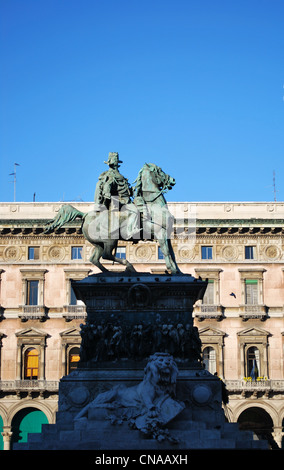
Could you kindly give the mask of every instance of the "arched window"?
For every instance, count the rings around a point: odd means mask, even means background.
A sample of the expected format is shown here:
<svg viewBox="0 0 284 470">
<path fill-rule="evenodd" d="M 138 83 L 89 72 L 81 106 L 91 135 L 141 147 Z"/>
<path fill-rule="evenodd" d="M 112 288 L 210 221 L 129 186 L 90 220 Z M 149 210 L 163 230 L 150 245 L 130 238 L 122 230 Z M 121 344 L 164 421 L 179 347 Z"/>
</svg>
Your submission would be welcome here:
<svg viewBox="0 0 284 470">
<path fill-rule="evenodd" d="M 203 351 L 203 363 L 206 370 L 213 374 L 217 371 L 216 356 L 216 352 L 214 348 L 210 346 L 207 346 Z"/>
<path fill-rule="evenodd" d="M 247 377 L 251 377 L 254 381 L 255 380 L 261 375 L 260 372 L 260 357 L 259 350 L 257 347 L 253 346 L 248 348 L 247 353 L 247 359 L 246 363 L 247 367 Z"/>
<path fill-rule="evenodd" d="M 69 368 L 69 373 L 76 369 L 77 369 L 78 363 L 80 359 L 80 348 L 78 347 L 73 347 L 69 352 L 68 362 Z"/>
<path fill-rule="evenodd" d="M 38 379 L 39 367 L 39 353 L 37 349 L 33 348 L 29 348 L 25 351 L 24 362 L 24 379 L 27 379 L 34 380 Z"/>
</svg>

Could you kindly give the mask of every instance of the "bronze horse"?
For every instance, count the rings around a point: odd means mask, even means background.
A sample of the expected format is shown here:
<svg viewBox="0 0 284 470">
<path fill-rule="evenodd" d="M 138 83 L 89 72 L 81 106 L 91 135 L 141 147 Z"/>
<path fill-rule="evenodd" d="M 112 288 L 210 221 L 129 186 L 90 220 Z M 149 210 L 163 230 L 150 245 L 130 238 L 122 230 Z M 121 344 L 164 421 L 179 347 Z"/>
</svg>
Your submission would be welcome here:
<svg viewBox="0 0 284 470">
<path fill-rule="evenodd" d="M 134 203 L 140 213 L 140 219 L 141 231 L 138 239 L 130 240 L 137 243 L 139 240 L 153 239 L 157 240 L 163 253 L 167 269 L 173 274 L 180 272 L 176 262 L 170 239 L 172 230 L 173 217 L 168 210 L 164 193 L 175 185 L 175 180 L 163 172 L 161 168 L 154 164 L 146 163 L 141 169 L 135 182 L 134 195 Z M 82 219 L 82 234 L 95 247 L 89 261 L 103 271 L 109 271 L 101 264 L 100 259 L 110 260 L 125 265 L 128 271 L 135 271 L 134 267 L 128 260 L 115 257 L 118 240 L 126 240 L 122 235 L 131 210 L 131 204 L 127 204 L 118 212 L 114 197 L 114 203 L 108 209 L 102 205 L 87 213 L 82 212 L 68 204 L 62 206 L 54 219 L 47 224 L 45 233 L 49 233 L 78 218 Z"/>
</svg>

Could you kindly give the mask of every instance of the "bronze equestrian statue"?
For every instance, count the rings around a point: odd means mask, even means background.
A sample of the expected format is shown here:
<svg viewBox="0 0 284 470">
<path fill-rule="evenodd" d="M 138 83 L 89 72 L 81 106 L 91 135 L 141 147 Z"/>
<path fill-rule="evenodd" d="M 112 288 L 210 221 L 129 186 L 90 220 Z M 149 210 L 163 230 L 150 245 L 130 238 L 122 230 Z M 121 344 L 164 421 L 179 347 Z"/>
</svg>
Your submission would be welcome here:
<svg viewBox="0 0 284 470">
<path fill-rule="evenodd" d="M 173 222 L 173 218 L 168 209 L 164 194 L 175 185 L 175 179 L 164 173 L 162 169 L 153 163 L 145 163 L 139 172 L 135 181 L 136 185 L 132 188 L 125 177 L 119 172 L 120 162 L 118 153 L 111 152 L 106 163 L 110 168 L 101 174 L 96 185 L 94 209 L 85 214 L 68 204 L 62 206 L 54 219 L 47 224 L 45 233 L 49 233 L 78 218 L 82 218 L 82 234 L 95 247 L 89 261 L 103 271 L 109 271 L 101 264 L 100 259 L 110 260 L 125 265 L 127 270 L 135 271 L 134 267 L 128 260 L 115 257 L 118 240 L 128 240 L 136 243 L 140 240 L 157 240 L 163 254 L 168 271 L 173 274 L 180 273 L 175 258 L 171 243 L 171 237 Z"/>
</svg>

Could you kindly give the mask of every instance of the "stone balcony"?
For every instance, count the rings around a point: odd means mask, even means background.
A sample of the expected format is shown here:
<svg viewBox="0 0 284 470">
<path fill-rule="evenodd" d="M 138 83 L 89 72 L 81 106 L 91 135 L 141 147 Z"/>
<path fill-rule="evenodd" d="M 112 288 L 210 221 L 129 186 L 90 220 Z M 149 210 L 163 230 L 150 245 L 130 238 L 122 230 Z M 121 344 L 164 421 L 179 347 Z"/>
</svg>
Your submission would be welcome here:
<svg viewBox="0 0 284 470">
<path fill-rule="evenodd" d="M 47 308 L 43 305 L 21 305 L 20 308 L 19 316 L 22 322 L 24 322 L 32 319 L 33 320 L 45 321 L 47 318 Z"/>
<path fill-rule="evenodd" d="M 267 318 L 268 312 L 268 308 L 264 305 L 258 304 L 252 305 L 240 305 L 239 310 L 239 314 L 243 321 L 245 321 L 249 319 L 259 319 L 263 321 Z"/>
<path fill-rule="evenodd" d="M 215 319 L 219 321 L 223 318 L 223 314 L 224 308 L 220 305 L 206 304 L 202 304 L 200 305 L 196 305 L 194 308 L 194 317 L 198 319 L 198 321 L 202 321 L 206 319 Z"/>
<path fill-rule="evenodd" d="M 224 381 L 229 392 L 236 393 L 244 391 L 270 391 L 284 393 L 284 379 L 264 379 L 253 381 L 241 379 L 230 379 Z M 39 391 L 44 391 L 57 392 L 59 387 L 59 381 L 49 381 L 44 379 L 34 380 L 24 380 L 18 379 L 16 380 L 0 380 L 0 391 L 5 392 L 30 391 L 30 390 Z"/>
<path fill-rule="evenodd" d="M 284 380 L 270 379 L 248 380 L 240 379 L 235 380 L 224 380 L 227 389 L 230 394 L 240 394 L 244 397 L 247 395 L 254 395 L 256 398 L 259 395 L 280 394 L 284 394 Z"/>
<path fill-rule="evenodd" d="M 63 319 L 64 317 L 66 322 L 70 321 L 74 319 L 82 319 L 82 320 L 86 319 L 87 315 L 86 310 L 86 306 L 84 305 L 65 305 L 63 308 Z"/>
<path fill-rule="evenodd" d="M 23 393 L 31 394 L 32 392 L 36 392 L 41 395 L 46 392 L 51 393 L 58 393 L 59 385 L 59 381 L 50 381 L 42 379 L 37 380 L 0 380 L 0 392 L 3 394 L 9 394 L 14 393 L 19 396 Z"/>
</svg>

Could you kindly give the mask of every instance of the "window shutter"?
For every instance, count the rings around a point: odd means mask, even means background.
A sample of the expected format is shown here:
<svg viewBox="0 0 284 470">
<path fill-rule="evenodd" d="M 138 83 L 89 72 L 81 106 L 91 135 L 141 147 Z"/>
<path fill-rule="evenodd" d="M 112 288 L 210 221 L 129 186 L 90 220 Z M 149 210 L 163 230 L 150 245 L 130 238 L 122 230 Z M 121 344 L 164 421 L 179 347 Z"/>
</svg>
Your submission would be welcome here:
<svg viewBox="0 0 284 470">
<path fill-rule="evenodd" d="M 258 303 L 258 282 L 259 281 L 250 279 L 245 281 L 245 288 L 246 300 L 246 304 L 251 305 L 259 304 Z"/>
<path fill-rule="evenodd" d="M 204 297 L 203 298 L 203 304 L 212 305 L 214 304 L 214 280 L 209 280 L 208 283 L 205 293 Z"/>
<path fill-rule="evenodd" d="M 38 280 L 34 280 L 32 281 L 28 281 L 27 284 L 27 299 L 26 304 L 29 305 L 38 305 L 38 294 L 39 282 Z"/>
</svg>

